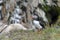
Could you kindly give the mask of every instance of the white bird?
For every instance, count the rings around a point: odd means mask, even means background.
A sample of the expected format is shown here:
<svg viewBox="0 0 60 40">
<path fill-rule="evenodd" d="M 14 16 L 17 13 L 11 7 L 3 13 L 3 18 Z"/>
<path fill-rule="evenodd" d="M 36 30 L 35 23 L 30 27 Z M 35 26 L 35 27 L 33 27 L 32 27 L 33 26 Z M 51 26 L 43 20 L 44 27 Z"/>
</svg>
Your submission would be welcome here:
<svg viewBox="0 0 60 40">
<path fill-rule="evenodd" d="M 22 19 L 21 18 L 23 17 L 18 15 L 19 14 L 14 14 L 14 18 Z"/>
<path fill-rule="evenodd" d="M 39 23 L 39 21 L 33 20 L 33 23 L 36 28 L 41 29 L 42 29 L 42 27 Z"/>
<path fill-rule="evenodd" d="M 18 7 L 20 6 L 16 6 L 15 11 L 14 12 L 18 14 L 22 13 L 22 10 Z"/>
</svg>

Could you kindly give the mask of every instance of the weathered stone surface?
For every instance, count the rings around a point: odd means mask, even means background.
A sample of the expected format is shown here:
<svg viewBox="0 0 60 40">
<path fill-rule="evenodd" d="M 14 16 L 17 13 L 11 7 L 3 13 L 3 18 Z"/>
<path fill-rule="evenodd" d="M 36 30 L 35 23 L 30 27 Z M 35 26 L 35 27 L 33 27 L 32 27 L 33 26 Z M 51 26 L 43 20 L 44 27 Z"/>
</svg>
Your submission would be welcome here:
<svg viewBox="0 0 60 40">
<path fill-rule="evenodd" d="M 0 22 L 0 31 L 3 30 L 6 27 L 5 24 L 10 26 L 7 26 L 7 28 L 3 31 L 8 32 L 13 29 L 15 30 L 17 28 L 17 29 L 21 29 L 22 28 L 23 29 L 23 27 L 27 27 L 32 29 L 35 29 L 38 28 L 39 30 L 41 28 L 44 26 L 45 27 L 45 23 L 49 23 L 49 21 L 48 20 L 47 17 L 46 17 L 47 15 L 46 14 L 49 14 L 49 17 L 48 18 L 51 17 L 49 20 L 52 19 L 53 17 L 55 17 L 55 14 L 54 13 L 57 13 L 58 14 L 58 12 L 55 11 L 58 10 L 58 8 L 55 10 L 55 7 L 57 7 L 56 4 L 54 2 L 52 2 L 52 0 L 46 0 L 44 1 L 44 0 L 8 0 L 8 1 L 7 0 L 4 0 L 4 2 L 2 2 L 3 4 L 1 4 L 1 1 L 0 2 L 1 5 L 0 5 L 0 11 L 3 11 L 0 13 L 0 18 L 2 22 Z M 21 25 L 18 24 L 15 24 L 15 23 L 19 23 L 23 25 L 23 24 L 27 24 L 22 27 Z M 60 0 L 58 0 L 58 6 L 60 7 Z M 36 23 L 34 26 L 33 22 Z M 36 23 L 37 20 L 38 24 Z M 2 17 L 3 19 L 1 19 Z M 39 27 L 36 26 L 39 26 Z M 51 7 L 53 7 L 51 8 Z M 1 8 L 3 8 L 1 9 Z M 51 13 L 53 13 L 51 14 Z M 54 18 L 54 19 L 56 19 Z M 24 23 L 22 24 L 22 23 Z M 13 25 L 15 25 L 13 26 Z M 39 27 L 41 27 L 39 28 Z M 53 10 L 52 9 L 53 9 Z M 52 11 L 51 10 L 52 10 Z M 60 12 L 59 12 L 60 13 Z M 52 21 L 52 20 L 51 20 Z M 36 25 L 37 24 L 37 25 Z"/>
</svg>

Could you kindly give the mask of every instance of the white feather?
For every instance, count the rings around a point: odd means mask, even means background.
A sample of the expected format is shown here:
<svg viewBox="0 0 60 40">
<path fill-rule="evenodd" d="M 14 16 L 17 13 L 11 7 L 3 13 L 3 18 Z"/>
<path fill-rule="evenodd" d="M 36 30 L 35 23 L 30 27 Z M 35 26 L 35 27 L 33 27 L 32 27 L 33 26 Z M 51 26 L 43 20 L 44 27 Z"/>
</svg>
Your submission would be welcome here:
<svg viewBox="0 0 60 40">
<path fill-rule="evenodd" d="M 42 27 L 39 23 L 39 21 L 33 20 L 33 24 L 34 24 L 36 28 L 41 29 L 42 29 Z"/>
<path fill-rule="evenodd" d="M 2 10 L 2 6 L 0 6 L 0 10 Z"/>
<path fill-rule="evenodd" d="M 15 11 L 17 14 L 22 13 L 22 11 L 19 7 L 18 5 L 16 9 L 15 10 Z"/>
<path fill-rule="evenodd" d="M 0 0 L 0 3 L 4 2 L 2 1 L 4 0 Z"/>
</svg>

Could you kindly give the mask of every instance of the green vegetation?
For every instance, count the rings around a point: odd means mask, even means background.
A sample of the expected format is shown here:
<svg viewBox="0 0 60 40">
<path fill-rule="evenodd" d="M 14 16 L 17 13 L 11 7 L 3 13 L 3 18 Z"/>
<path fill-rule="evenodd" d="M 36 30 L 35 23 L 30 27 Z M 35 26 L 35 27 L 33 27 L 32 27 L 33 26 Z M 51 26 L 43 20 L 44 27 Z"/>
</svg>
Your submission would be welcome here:
<svg viewBox="0 0 60 40">
<path fill-rule="evenodd" d="M 6 35 L 0 36 L 0 40 L 60 40 L 60 28 L 57 29 L 56 27 L 50 27 L 52 28 L 47 28 L 39 32 L 27 31 L 13 31 L 9 34 L 8 38 Z M 7 33 L 7 35 L 8 35 L 8 34 Z"/>
</svg>

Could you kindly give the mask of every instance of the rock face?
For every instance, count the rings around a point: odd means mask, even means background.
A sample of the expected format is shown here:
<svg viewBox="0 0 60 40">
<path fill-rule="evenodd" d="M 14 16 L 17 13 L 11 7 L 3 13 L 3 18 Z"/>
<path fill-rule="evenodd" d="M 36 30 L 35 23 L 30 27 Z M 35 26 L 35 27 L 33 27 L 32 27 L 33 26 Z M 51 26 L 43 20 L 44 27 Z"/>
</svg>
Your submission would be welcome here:
<svg viewBox="0 0 60 40">
<path fill-rule="evenodd" d="M 60 0 L 58 0 L 58 5 L 60 8 Z"/>
<path fill-rule="evenodd" d="M 60 10 L 59 7 L 60 9 L 59 4 L 60 1 L 58 0 L 58 2 L 57 4 L 57 0 L 0 0 L 0 21 L 2 21 L 2 22 L 7 24 L 8 25 L 6 29 L 6 30 L 3 31 L 8 32 L 11 30 L 20 29 L 26 30 L 25 26 L 26 27 L 27 26 L 28 28 L 37 29 L 35 28 L 40 29 L 45 28 L 46 24 L 49 23 L 50 23 L 50 25 L 56 22 L 57 20 L 60 13 L 60 12 L 56 11 L 59 10 Z M 23 24 L 26 24 L 24 27 Z M 55 19 L 56 21 L 54 21 Z M 28 24 L 29 25 L 27 25 L 27 24 Z M 3 27 L 3 29 L 4 29 L 4 28 Z"/>
</svg>

